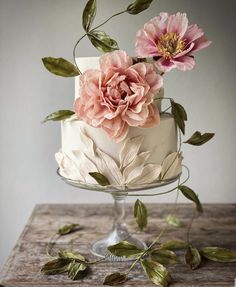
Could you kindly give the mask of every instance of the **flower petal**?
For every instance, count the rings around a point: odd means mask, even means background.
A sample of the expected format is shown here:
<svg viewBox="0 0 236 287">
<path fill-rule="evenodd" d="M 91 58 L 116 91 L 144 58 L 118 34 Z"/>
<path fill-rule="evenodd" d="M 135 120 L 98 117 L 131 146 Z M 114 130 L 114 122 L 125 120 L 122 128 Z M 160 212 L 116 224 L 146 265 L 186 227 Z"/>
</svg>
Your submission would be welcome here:
<svg viewBox="0 0 236 287">
<path fill-rule="evenodd" d="M 179 12 L 175 14 L 169 16 L 167 28 L 167 32 L 170 33 L 176 33 L 181 38 L 183 37 L 188 27 L 188 21 L 186 13 L 179 13 Z"/>
<path fill-rule="evenodd" d="M 182 56 L 182 57 L 174 59 L 172 61 L 175 65 L 177 69 L 184 71 L 193 69 L 195 66 L 195 59 L 194 61 L 193 57 L 187 56 Z"/>
<path fill-rule="evenodd" d="M 108 72 L 111 69 L 115 70 L 118 69 L 126 69 L 132 65 L 132 58 L 128 56 L 126 52 L 122 50 L 118 50 L 110 53 L 105 53 L 105 54 L 101 56 L 99 61 L 100 63 L 100 67 L 103 72 L 104 73 Z"/>
</svg>

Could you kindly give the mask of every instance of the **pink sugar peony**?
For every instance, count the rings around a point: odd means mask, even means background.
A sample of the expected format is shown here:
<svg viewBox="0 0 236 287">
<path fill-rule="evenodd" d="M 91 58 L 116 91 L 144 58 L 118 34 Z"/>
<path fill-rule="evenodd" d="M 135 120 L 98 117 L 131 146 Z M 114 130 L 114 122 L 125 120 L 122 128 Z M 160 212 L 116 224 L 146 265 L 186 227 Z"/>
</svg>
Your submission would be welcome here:
<svg viewBox="0 0 236 287">
<path fill-rule="evenodd" d="M 101 70 L 96 70 L 90 69 L 85 71 L 80 77 L 80 95 L 75 102 L 75 111 L 79 118 L 83 120 L 93 127 L 98 127 L 104 130 L 113 138 L 118 142 L 123 140 L 127 134 L 129 126 L 140 127 L 150 127 L 158 124 L 160 120 L 159 111 L 153 103 L 153 98 L 162 86 L 163 82 L 162 77 L 155 72 L 152 64 L 142 62 L 132 65 L 132 58 L 127 55 L 124 51 L 120 50 L 105 54 L 100 59 L 100 66 Z"/>
<path fill-rule="evenodd" d="M 192 55 L 192 53 L 207 47 L 212 43 L 204 37 L 204 31 L 196 25 L 192 25 L 188 26 L 188 20 L 186 14 L 179 13 L 169 16 L 168 13 L 160 13 L 160 15 L 155 17 L 145 24 L 143 29 L 139 30 L 136 37 L 136 52 L 139 57 L 153 57 L 157 59 L 156 64 L 157 67 L 160 71 L 167 72 L 175 68 L 183 71 L 192 69 L 195 65 L 195 61 Z"/>
</svg>

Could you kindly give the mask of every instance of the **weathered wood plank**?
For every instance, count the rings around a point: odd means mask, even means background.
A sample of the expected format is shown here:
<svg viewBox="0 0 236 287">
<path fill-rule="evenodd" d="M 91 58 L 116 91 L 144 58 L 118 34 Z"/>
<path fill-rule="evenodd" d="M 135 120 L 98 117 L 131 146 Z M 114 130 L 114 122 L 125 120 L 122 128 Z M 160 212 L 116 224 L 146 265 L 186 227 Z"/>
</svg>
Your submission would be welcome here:
<svg viewBox="0 0 236 287">
<path fill-rule="evenodd" d="M 25 228 L 2 271 L 0 275 L 0 286 L 8 287 L 45 286 L 71 286 L 78 285 L 78 282 L 73 282 L 64 275 L 46 276 L 39 272 L 40 267 L 48 260 L 45 254 L 46 245 L 51 235 L 61 226 L 72 222 L 76 222 L 80 223 L 81 227 L 80 231 L 60 238 L 57 243 L 56 249 L 72 249 L 92 258 L 89 253 L 89 249 L 92 243 L 106 234 L 110 230 L 112 223 L 112 206 L 107 204 L 91 205 L 61 204 L 53 205 L 37 205 L 34 210 Z M 211 246 L 215 245 L 230 248 L 235 248 L 236 220 L 236 205 L 230 204 L 225 205 L 221 204 L 206 204 L 204 214 L 195 220 L 191 232 L 191 241 L 194 246 Z M 171 286 L 181 287 L 194 286 L 234 286 L 234 279 L 236 276 L 236 264 L 232 263 L 223 264 L 209 261 L 203 261 L 199 269 L 192 271 L 183 264 L 183 255 L 180 251 L 181 263 L 175 266 L 169 268 L 172 274 L 173 280 Z M 137 237 L 148 243 L 156 236 L 165 225 L 165 218 L 174 205 L 168 204 L 149 204 L 148 208 L 150 216 L 149 224 L 144 233 L 138 231 L 133 216 L 132 206 L 127 206 L 127 224 L 130 231 Z M 130 263 L 126 262 L 119 263 L 103 262 L 97 265 L 94 265 L 88 276 L 79 282 L 79 286 L 101 286 L 105 275 L 117 271 L 125 270 Z M 146 287 L 153 286 L 146 278 L 139 266 L 130 273 L 130 280 L 122 286 L 128 287 L 135 286 Z M 180 204 L 176 214 L 186 225 L 188 223 L 192 213 L 193 205 L 189 204 Z M 185 228 L 179 228 L 171 227 L 163 237 L 162 241 L 175 238 L 185 239 L 186 233 Z"/>
</svg>

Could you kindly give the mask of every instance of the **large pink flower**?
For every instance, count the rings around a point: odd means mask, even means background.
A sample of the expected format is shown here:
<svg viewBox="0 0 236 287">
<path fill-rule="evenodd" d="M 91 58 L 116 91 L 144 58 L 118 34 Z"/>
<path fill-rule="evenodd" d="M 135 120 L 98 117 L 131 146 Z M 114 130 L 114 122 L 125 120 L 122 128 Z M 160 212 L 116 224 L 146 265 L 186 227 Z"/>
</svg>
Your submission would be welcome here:
<svg viewBox="0 0 236 287">
<path fill-rule="evenodd" d="M 192 25 L 188 26 L 188 20 L 186 14 L 179 13 L 169 16 L 168 13 L 160 13 L 160 15 L 155 17 L 145 24 L 143 29 L 142 29 L 137 32 L 136 43 L 136 52 L 139 57 L 152 57 L 156 58 L 156 66 L 160 71 L 167 72 L 174 68 L 185 71 L 186 70 L 190 70 L 195 66 L 195 62 L 192 53 L 205 48 L 210 45 L 211 41 L 208 41 L 204 36 L 203 30 L 196 25 Z"/>
<path fill-rule="evenodd" d="M 105 54 L 100 59 L 100 70 L 94 70 L 90 69 L 85 71 L 80 77 L 80 95 L 75 102 L 75 111 L 79 118 L 83 120 L 93 127 L 99 127 L 106 131 L 108 134 L 118 142 L 124 139 L 127 134 L 129 126 L 142 127 L 150 127 L 160 122 L 159 112 L 153 102 L 153 98 L 162 86 L 162 77 L 156 73 L 152 64 L 143 63 L 132 64 L 132 58 L 127 55 L 124 51 L 119 50 Z"/>
</svg>

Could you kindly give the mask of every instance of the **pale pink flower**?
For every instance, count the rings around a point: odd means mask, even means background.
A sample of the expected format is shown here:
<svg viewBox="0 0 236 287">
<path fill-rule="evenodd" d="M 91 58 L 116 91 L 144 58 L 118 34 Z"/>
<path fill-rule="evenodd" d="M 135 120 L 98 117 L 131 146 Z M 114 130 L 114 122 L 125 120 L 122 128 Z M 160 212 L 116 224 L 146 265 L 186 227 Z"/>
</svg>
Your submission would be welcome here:
<svg viewBox="0 0 236 287">
<path fill-rule="evenodd" d="M 162 77 L 156 73 L 152 64 L 143 63 L 132 64 L 132 58 L 127 55 L 124 51 L 119 50 L 105 54 L 100 59 L 100 70 L 94 70 L 90 69 L 85 71 L 80 77 L 80 95 L 75 102 L 75 111 L 79 118 L 94 127 L 98 127 L 104 130 L 113 138 L 118 142 L 123 140 L 127 134 L 129 126 L 142 127 L 150 127 L 159 123 L 160 119 L 159 112 L 152 100 L 163 84 Z"/>
<path fill-rule="evenodd" d="M 176 68 L 183 71 L 192 69 L 195 65 L 195 61 L 192 55 L 192 53 L 207 47 L 212 43 L 204 37 L 204 31 L 195 24 L 188 26 L 188 20 L 186 14 L 179 13 L 169 16 L 168 13 L 160 13 L 160 15 L 155 17 L 145 24 L 143 29 L 141 29 L 137 32 L 136 41 L 136 52 L 139 57 L 154 57 L 156 60 L 156 66 L 160 71 L 167 72 L 174 68 Z"/>
</svg>

